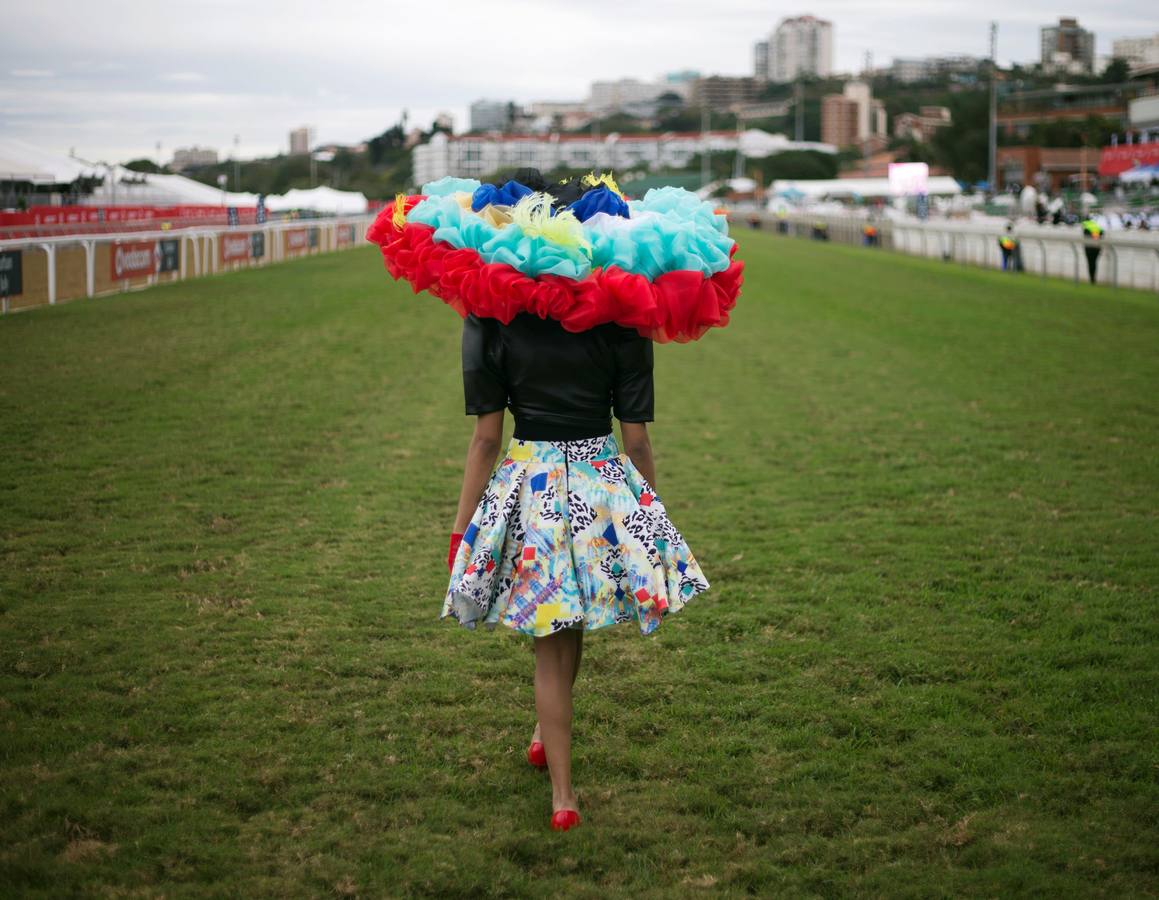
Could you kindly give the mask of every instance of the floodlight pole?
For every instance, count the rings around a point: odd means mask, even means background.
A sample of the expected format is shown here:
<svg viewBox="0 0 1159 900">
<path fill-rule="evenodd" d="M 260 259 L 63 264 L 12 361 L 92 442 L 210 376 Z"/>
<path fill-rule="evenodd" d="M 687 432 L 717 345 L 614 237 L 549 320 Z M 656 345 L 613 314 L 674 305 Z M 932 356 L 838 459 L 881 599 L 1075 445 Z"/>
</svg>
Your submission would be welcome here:
<svg viewBox="0 0 1159 900">
<path fill-rule="evenodd" d="M 988 178 L 989 189 L 992 196 L 997 195 L 996 170 L 997 122 L 996 116 L 997 106 L 997 68 L 996 53 L 997 31 L 998 27 L 997 22 L 991 22 L 990 29 L 990 83 L 989 116 Z"/>
<path fill-rule="evenodd" d="M 794 86 L 795 102 L 795 140 L 799 142 L 804 141 L 804 108 L 803 87 L 800 72 L 798 72 L 796 82 Z"/>
</svg>

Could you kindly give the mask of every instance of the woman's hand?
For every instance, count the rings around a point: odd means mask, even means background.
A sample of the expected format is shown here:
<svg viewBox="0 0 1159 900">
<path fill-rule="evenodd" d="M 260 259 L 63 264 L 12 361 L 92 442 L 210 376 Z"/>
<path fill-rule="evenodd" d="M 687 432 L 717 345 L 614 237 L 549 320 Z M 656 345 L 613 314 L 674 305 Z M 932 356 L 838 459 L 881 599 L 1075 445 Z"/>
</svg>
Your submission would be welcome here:
<svg viewBox="0 0 1159 900">
<path fill-rule="evenodd" d="M 468 451 L 456 518 L 451 531 L 452 536 L 461 535 L 466 531 L 488 481 L 501 448 L 504 410 L 478 415 Z"/>
<path fill-rule="evenodd" d="M 656 490 L 656 479 L 652 448 L 645 423 L 620 422 L 625 451 L 634 465 L 644 477 L 652 488 Z"/>
</svg>

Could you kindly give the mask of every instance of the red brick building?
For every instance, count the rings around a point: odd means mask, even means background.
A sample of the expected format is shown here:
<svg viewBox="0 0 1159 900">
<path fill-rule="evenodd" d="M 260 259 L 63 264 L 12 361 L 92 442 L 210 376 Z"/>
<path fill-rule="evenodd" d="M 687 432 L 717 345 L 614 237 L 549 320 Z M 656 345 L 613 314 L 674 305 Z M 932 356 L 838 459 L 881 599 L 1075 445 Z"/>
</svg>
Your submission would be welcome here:
<svg viewBox="0 0 1159 900">
<path fill-rule="evenodd" d="M 998 189 L 1002 190 L 1010 184 L 1029 185 L 1037 186 L 1036 177 L 1041 171 L 1048 177 L 1050 191 L 1055 192 L 1065 187 L 1083 183 L 1084 187 L 1091 187 L 1097 178 L 1097 171 L 1100 159 L 1100 151 L 1096 148 L 1049 148 L 1033 146 L 998 147 L 996 160 Z"/>
<path fill-rule="evenodd" d="M 859 110 L 857 102 L 840 94 L 831 94 L 823 97 L 821 113 L 821 138 L 823 142 L 842 148 L 857 145 L 859 133 Z"/>
</svg>

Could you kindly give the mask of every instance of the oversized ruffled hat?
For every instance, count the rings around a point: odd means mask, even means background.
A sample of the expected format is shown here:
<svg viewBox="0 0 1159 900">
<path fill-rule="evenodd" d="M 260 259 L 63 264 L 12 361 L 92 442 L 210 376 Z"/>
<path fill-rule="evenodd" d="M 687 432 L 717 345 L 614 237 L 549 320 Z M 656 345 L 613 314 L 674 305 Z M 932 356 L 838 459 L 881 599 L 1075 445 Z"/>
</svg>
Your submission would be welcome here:
<svg viewBox="0 0 1159 900">
<path fill-rule="evenodd" d="M 627 200 L 610 174 L 592 175 L 548 185 L 537 170 L 524 168 L 503 184 L 448 177 L 426 184 L 416 196 L 400 194 L 379 213 L 366 236 L 380 247 L 389 274 L 396 279 L 405 279 L 417 293 L 426 289 L 461 314 L 494 318 L 506 323 L 523 311 L 558 320 L 567 331 L 578 332 L 614 321 L 658 342 L 685 342 L 700 338 L 709 328 L 726 326 L 743 284 L 743 262 L 735 259 L 736 242 L 728 236 L 727 220 L 693 193 L 673 186 L 649 190 L 641 200 Z"/>
</svg>

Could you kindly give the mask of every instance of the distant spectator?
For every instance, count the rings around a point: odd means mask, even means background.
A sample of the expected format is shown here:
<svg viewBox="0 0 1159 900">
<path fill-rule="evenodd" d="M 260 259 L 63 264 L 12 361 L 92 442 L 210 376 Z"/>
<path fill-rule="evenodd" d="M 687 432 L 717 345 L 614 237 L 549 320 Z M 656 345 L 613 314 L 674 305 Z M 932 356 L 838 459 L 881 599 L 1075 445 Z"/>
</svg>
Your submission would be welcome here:
<svg viewBox="0 0 1159 900">
<path fill-rule="evenodd" d="M 1105 233 L 1101 225 L 1091 217 L 1082 222 L 1082 228 L 1090 283 L 1096 283 L 1097 264 L 1101 249 L 1099 244 Z"/>
<path fill-rule="evenodd" d="M 1022 271 L 1020 248 L 1020 241 L 1013 235 L 1013 225 L 1008 223 L 1004 234 L 999 237 L 998 241 L 1002 256 L 1001 266 L 1003 271 L 1010 271 L 1017 272 Z"/>
<path fill-rule="evenodd" d="M 862 229 L 863 239 L 863 245 L 872 247 L 879 246 L 879 235 L 877 227 L 875 223 L 871 221 L 865 224 Z"/>
</svg>

